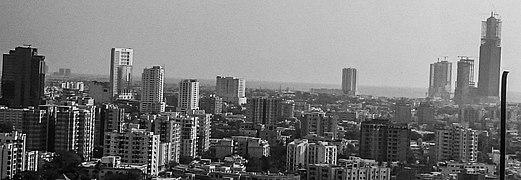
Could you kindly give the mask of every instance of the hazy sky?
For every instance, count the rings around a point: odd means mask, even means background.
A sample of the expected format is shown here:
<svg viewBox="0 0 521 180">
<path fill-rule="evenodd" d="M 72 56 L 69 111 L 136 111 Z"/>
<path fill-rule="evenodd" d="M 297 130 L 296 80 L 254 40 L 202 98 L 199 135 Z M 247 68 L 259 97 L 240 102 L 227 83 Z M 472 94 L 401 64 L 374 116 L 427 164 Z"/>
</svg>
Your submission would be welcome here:
<svg viewBox="0 0 521 180">
<path fill-rule="evenodd" d="M 359 84 L 364 85 L 419 87 L 428 88 L 429 64 L 444 56 L 449 56 L 448 60 L 453 62 L 453 82 L 456 77 L 456 56 L 463 55 L 478 58 L 481 28 L 481 21 L 489 17 L 492 10 L 500 14 L 503 21 L 502 44 L 502 68 L 511 70 L 509 85 L 512 91 L 521 91 L 521 1 L 515 0 L 407 0 L 329 0 L 325 1 L 307 0 L 262 1 L 258 0 L 156 0 L 152 1 L 106 0 L 72 1 L 66 0 L 24 1 L 1 0 L 0 5 L 0 52 L 5 53 L 19 45 L 28 44 L 38 47 L 41 54 L 45 55 L 51 72 L 61 67 L 71 68 L 74 73 L 104 74 L 108 76 L 110 61 L 110 47 L 129 47 L 134 49 L 134 75 L 139 76 L 145 66 L 165 65 L 167 77 L 211 79 L 218 75 L 236 76 L 252 80 L 302 82 L 338 84 L 340 88 L 341 71 L 342 67 L 356 67 L 359 71 Z"/>
</svg>

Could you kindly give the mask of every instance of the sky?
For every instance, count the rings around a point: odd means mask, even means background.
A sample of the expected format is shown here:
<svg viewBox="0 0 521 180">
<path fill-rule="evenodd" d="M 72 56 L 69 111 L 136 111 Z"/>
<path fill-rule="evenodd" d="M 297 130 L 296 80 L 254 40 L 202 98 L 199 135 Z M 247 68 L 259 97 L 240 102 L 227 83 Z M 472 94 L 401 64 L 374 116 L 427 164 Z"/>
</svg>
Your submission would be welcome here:
<svg viewBox="0 0 521 180">
<path fill-rule="evenodd" d="M 502 44 L 502 69 L 510 69 L 509 86 L 510 91 L 521 91 L 521 5 L 521 1 L 515 0 L 357 0 L 329 0 L 325 1 L 307 0 L 264 1 L 256 0 L 156 0 L 152 1 L 118 0 L 91 0 L 87 1 L 71 0 L 50 0 L 42 1 L 19 0 L 15 1 L 0 1 L 0 52 L 5 53 L 23 44 L 32 44 L 45 56 L 51 72 L 61 68 L 70 68 L 75 73 L 109 75 L 111 47 L 134 48 L 134 76 L 139 77 L 145 67 L 164 65 L 167 77 L 211 79 L 218 75 L 241 77 L 250 80 L 318 83 L 341 84 L 341 69 L 345 67 L 358 68 L 359 85 L 428 88 L 429 64 L 445 58 L 453 63 L 453 81 L 455 81 L 457 56 L 470 56 L 478 60 L 481 28 L 481 22 L 490 16 L 491 11 L 498 13 L 503 21 Z"/>
</svg>

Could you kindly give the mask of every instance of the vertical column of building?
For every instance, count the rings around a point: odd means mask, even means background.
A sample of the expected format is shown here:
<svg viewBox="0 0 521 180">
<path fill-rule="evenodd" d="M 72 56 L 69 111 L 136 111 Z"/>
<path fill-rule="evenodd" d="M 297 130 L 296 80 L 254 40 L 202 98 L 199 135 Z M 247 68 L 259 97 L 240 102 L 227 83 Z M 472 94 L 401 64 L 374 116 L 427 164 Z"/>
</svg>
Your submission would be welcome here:
<svg viewBox="0 0 521 180">
<path fill-rule="evenodd" d="M 474 60 L 467 57 L 461 57 L 463 58 L 458 61 L 457 68 L 457 78 L 455 91 L 454 96 L 454 101 L 459 105 L 468 104 L 472 103 L 473 99 L 471 98 L 476 95 L 477 95 L 475 88 L 474 75 Z"/>
<path fill-rule="evenodd" d="M 93 111 L 81 109 L 83 110 L 78 110 L 79 114 L 78 121 L 79 119 L 78 138 L 78 152 L 82 157 L 83 155 L 83 160 L 88 161 L 89 161 L 93 154 L 94 148 L 94 116 L 93 107 L 92 110 Z"/>
<path fill-rule="evenodd" d="M 194 115 L 190 115 L 196 117 L 198 121 L 197 134 L 197 150 L 199 155 L 201 155 L 207 151 L 208 151 L 210 146 L 210 142 L 211 132 L 210 133 L 211 127 L 210 121 L 211 119 L 211 114 L 192 114 Z"/>
<path fill-rule="evenodd" d="M 198 122 L 196 117 L 181 117 L 176 119 L 180 122 L 181 126 L 181 148 L 180 152 L 181 156 L 190 157 L 195 157 L 197 150 L 197 124 Z"/>
<path fill-rule="evenodd" d="M 154 121 L 153 130 L 153 134 L 160 135 L 161 147 L 160 151 L 164 153 L 161 157 L 160 162 L 160 166 L 168 163 L 171 161 L 179 162 L 181 137 L 181 127 L 180 123 L 175 121 L 176 120 L 167 116 L 160 116 Z"/>
<path fill-rule="evenodd" d="M 25 145 L 26 135 L 16 131 L 9 133 L 0 133 L 0 178 L 5 179 L 12 179 L 14 175 L 21 172 L 25 170 L 25 165 L 24 167 L 25 159 Z"/>
<path fill-rule="evenodd" d="M 54 128 L 55 132 L 54 137 L 54 152 L 78 151 L 79 130 L 80 122 L 79 115 L 79 111 L 74 110 L 71 106 L 67 107 L 59 107 L 60 109 L 56 114 L 55 124 Z"/>
<path fill-rule="evenodd" d="M 123 132 L 122 125 L 124 119 L 125 109 L 119 108 L 115 105 L 111 104 L 105 104 L 96 108 L 94 136 L 94 150 L 93 157 L 101 158 L 103 154 L 103 148 L 105 137 L 106 132 L 112 132 L 114 131 L 119 132 Z"/>
</svg>

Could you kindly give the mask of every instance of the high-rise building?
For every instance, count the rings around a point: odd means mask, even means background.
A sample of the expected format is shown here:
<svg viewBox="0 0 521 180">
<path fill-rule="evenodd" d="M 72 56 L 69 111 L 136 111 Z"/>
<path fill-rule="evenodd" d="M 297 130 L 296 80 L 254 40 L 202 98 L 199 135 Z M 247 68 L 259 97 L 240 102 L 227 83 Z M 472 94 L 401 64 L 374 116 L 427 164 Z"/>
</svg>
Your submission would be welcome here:
<svg viewBox="0 0 521 180">
<path fill-rule="evenodd" d="M 26 155 L 25 142 L 26 138 L 25 134 L 15 131 L 9 133 L 0 133 L 0 179 L 12 179 L 14 175 L 21 172 L 25 170 L 25 159 Z"/>
<path fill-rule="evenodd" d="M 326 113 L 322 112 L 313 112 L 309 113 L 305 113 L 304 116 L 301 121 L 301 129 L 302 127 L 301 136 L 305 136 L 309 134 L 315 134 L 319 136 L 331 138 L 335 139 L 337 138 L 338 128 L 338 117 L 336 116 L 326 115 Z"/>
<path fill-rule="evenodd" d="M 160 139 L 162 146 L 160 149 L 161 152 L 164 152 L 164 155 L 160 157 L 159 167 L 172 161 L 179 162 L 180 150 L 181 127 L 180 123 L 175 120 L 174 118 L 170 118 L 170 116 L 160 116 L 153 120 L 153 125 L 152 132 L 157 135 L 160 135 Z"/>
<path fill-rule="evenodd" d="M 234 77 L 229 77 L 217 76 L 216 79 L 216 95 L 224 99 L 222 100 L 229 103 L 240 104 L 245 104 L 246 102 L 246 98 L 245 93 L 246 83 L 244 79 L 242 79 Z"/>
<path fill-rule="evenodd" d="M 110 91 L 114 99 L 133 99 L 132 82 L 132 76 L 133 54 L 133 49 L 129 48 L 112 48 L 111 52 L 110 82 L 111 86 Z"/>
<path fill-rule="evenodd" d="M 8 54 L 3 54 L 2 79 L 1 84 L 2 104 L 7 105 L 9 107 L 26 107 L 31 106 L 36 107 L 41 104 L 41 100 L 44 94 L 45 78 L 45 61 L 44 63 L 45 56 L 39 55 L 37 49 L 29 46 L 27 47 L 18 47 L 14 50 L 10 50 Z"/>
<path fill-rule="evenodd" d="M 500 74 L 501 56 L 501 20 L 499 19 L 492 13 L 490 17 L 485 21 L 482 22 L 482 29 L 480 50 L 479 61 L 479 74 L 478 87 L 479 95 L 484 98 L 495 98 L 499 97 Z"/>
<path fill-rule="evenodd" d="M 48 146 L 46 150 L 51 152 L 72 151 L 76 152 L 86 160 L 90 160 L 92 156 L 94 145 L 94 117 L 93 110 L 81 109 L 76 106 L 46 105 L 39 106 L 40 110 L 45 110 L 45 114 L 48 121 L 47 131 L 48 133 L 46 141 Z"/>
<path fill-rule="evenodd" d="M 408 103 L 403 102 L 399 102 L 395 104 L 393 108 L 394 108 L 394 114 L 392 120 L 397 123 L 411 123 L 412 119 L 412 114 L 411 109 L 412 111 L 411 105 Z"/>
<path fill-rule="evenodd" d="M 287 148 L 286 169 L 290 172 L 296 172 L 298 169 L 303 168 L 307 166 L 306 157 L 306 151 L 308 148 L 309 143 L 307 139 L 295 139 L 294 141 L 289 143 L 287 146 Z"/>
<path fill-rule="evenodd" d="M 418 124 L 427 124 L 434 123 L 435 110 L 433 105 L 432 102 L 421 102 L 418 108 L 417 114 Z"/>
<path fill-rule="evenodd" d="M 213 114 L 222 114 L 223 110 L 223 99 L 219 97 L 214 95 L 209 95 L 211 96 L 206 96 L 201 98 L 200 101 L 200 109 L 205 111 L 206 113 Z"/>
<path fill-rule="evenodd" d="M 181 132 L 180 155 L 186 157 L 195 157 L 197 152 L 197 125 L 198 121 L 197 118 L 193 117 L 180 117 L 176 119 L 180 124 L 181 126 Z"/>
<path fill-rule="evenodd" d="M 198 122 L 197 125 L 197 152 L 201 155 L 209 150 L 210 144 L 210 140 L 211 134 L 210 129 L 211 131 L 211 114 L 201 113 L 197 113 L 189 115 L 196 117 Z"/>
<path fill-rule="evenodd" d="M 125 110 L 113 104 L 105 104 L 96 108 L 95 123 L 95 146 L 102 146 L 106 132 L 112 132 L 114 131 L 119 132 L 123 132 L 123 125 L 125 113 Z"/>
<path fill-rule="evenodd" d="M 447 100 L 450 99 L 452 71 L 452 63 L 451 63 L 447 61 L 440 61 L 442 62 L 437 62 L 430 65 L 430 74 L 429 89 L 429 93 L 428 93 L 430 98 L 439 98 Z"/>
<path fill-rule="evenodd" d="M 478 146 L 478 131 L 462 127 L 458 124 L 453 124 L 453 125 L 444 129 L 436 131 L 435 138 L 436 150 L 435 148 L 436 156 L 436 161 L 452 160 L 466 162 L 477 162 Z"/>
<path fill-rule="evenodd" d="M 152 175 L 157 175 L 159 171 L 159 158 L 160 136 L 146 130 L 142 129 L 131 129 L 130 131 L 121 133 L 115 132 L 107 132 L 105 139 L 104 156 L 121 156 L 121 163 L 126 163 L 139 165 L 146 164 L 147 166 L 147 171 Z"/>
<path fill-rule="evenodd" d="M 247 105 L 248 105 L 246 117 L 248 121 L 253 122 L 253 124 L 263 124 L 268 126 L 273 127 L 276 125 L 277 121 L 277 112 L 279 108 L 279 105 L 282 100 L 281 99 L 273 98 L 257 97 L 259 98 L 251 98 L 246 101 L 248 101 Z"/>
<path fill-rule="evenodd" d="M 456 86 L 454 96 L 454 101 L 459 105 L 472 103 L 475 89 L 474 74 L 474 60 L 467 57 L 462 57 L 459 62 L 458 60 L 457 69 L 457 75 Z"/>
<path fill-rule="evenodd" d="M 179 91 L 178 104 L 178 108 L 185 111 L 199 109 L 199 81 L 198 81 L 194 79 L 186 79 L 179 82 Z"/>
<path fill-rule="evenodd" d="M 142 74 L 142 90 L 140 108 L 141 113 L 160 113 L 165 111 L 165 107 L 166 105 L 164 101 L 163 95 L 164 87 L 164 68 L 160 66 L 154 66 L 150 68 L 145 68 Z"/>
<path fill-rule="evenodd" d="M 390 120 L 382 119 L 375 119 L 366 121 L 361 123 L 360 138 L 360 148 L 359 150 L 361 158 L 372 159 L 379 161 L 397 161 L 404 162 L 407 160 L 407 156 L 409 152 L 411 131 L 407 124 L 393 124 L 388 121 Z"/>
<path fill-rule="evenodd" d="M 342 71 L 342 89 L 345 95 L 346 94 L 352 96 L 356 95 L 357 87 L 357 79 L 358 81 L 357 74 L 357 69 L 353 68 L 344 68 Z"/>
</svg>

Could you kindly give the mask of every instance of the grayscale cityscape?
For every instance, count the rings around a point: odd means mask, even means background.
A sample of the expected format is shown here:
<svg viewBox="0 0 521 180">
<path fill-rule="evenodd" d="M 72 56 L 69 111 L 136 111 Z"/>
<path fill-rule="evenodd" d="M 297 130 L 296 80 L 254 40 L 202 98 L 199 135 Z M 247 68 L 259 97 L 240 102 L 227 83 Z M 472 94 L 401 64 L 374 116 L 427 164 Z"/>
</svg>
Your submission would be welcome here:
<svg viewBox="0 0 521 180">
<path fill-rule="evenodd" d="M 40 1 L 29 0 L 9 1 L 0 1 L 0 49 L 2 53 L 0 93 L 0 179 L 31 180 L 46 179 L 81 180 L 201 180 L 521 180 L 521 46 L 521 1 L 464 0 L 460 1 L 414 0 L 381 1 L 377 0 L 312 1 L 308 0 L 266 1 L 213 0 L 207 1 L 182 0 Z"/>
</svg>

